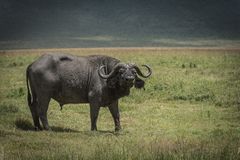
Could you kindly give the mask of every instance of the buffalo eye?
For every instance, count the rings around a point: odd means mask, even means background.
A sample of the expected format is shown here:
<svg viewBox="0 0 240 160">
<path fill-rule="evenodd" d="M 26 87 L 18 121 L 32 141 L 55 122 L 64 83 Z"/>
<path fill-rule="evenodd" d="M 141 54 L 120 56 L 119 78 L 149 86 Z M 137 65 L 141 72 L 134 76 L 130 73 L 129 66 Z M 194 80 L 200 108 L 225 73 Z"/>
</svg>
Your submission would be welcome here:
<svg viewBox="0 0 240 160">
<path fill-rule="evenodd" d="M 138 74 L 137 73 L 135 69 L 134 69 L 130 71 L 132 72 L 131 73 L 134 75 Z"/>
<path fill-rule="evenodd" d="M 124 73 L 125 70 L 122 68 L 120 69 L 119 70 L 120 73 Z"/>
</svg>

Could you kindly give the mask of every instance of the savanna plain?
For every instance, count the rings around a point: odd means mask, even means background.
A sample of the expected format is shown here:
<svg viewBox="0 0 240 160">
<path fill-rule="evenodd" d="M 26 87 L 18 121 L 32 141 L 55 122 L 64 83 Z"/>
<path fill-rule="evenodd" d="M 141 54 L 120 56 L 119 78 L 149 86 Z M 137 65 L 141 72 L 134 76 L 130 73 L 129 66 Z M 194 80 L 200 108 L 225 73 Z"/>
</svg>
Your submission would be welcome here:
<svg viewBox="0 0 240 160">
<path fill-rule="evenodd" d="M 0 51 L 0 159 L 14 160 L 39 159 L 84 159 L 121 160 L 182 159 L 240 159 L 240 49 L 178 48 L 90 48 L 88 49 L 46 49 L 10 50 Z M 90 123 L 89 106 L 85 104 L 65 105 L 62 111 L 54 99 L 50 103 L 48 114 L 49 121 L 52 131 L 34 131 L 30 111 L 27 105 L 26 96 L 26 81 L 25 72 L 27 66 L 43 54 L 50 53 L 66 53 L 85 56 L 95 54 L 102 54 L 112 56 L 126 62 L 140 64 L 147 64 L 152 67 L 153 73 L 151 77 L 146 80 L 145 90 L 132 89 L 130 96 L 120 99 L 120 106 L 121 121 L 123 130 L 119 132 L 114 132 L 114 124 L 110 113 L 107 108 L 101 108 L 98 120 L 98 131 L 90 132 Z"/>
</svg>

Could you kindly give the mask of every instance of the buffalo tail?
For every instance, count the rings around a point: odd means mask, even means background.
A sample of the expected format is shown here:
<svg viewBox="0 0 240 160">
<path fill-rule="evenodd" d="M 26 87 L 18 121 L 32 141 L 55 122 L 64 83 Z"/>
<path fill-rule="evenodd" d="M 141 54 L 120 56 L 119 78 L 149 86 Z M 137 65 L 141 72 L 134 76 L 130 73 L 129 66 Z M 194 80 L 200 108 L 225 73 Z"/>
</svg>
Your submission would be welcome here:
<svg viewBox="0 0 240 160">
<path fill-rule="evenodd" d="M 32 98 L 29 87 L 29 66 L 26 71 L 26 80 L 27 88 L 28 96 L 27 101 L 28 99 L 28 105 L 31 106 L 32 102 Z"/>
</svg>

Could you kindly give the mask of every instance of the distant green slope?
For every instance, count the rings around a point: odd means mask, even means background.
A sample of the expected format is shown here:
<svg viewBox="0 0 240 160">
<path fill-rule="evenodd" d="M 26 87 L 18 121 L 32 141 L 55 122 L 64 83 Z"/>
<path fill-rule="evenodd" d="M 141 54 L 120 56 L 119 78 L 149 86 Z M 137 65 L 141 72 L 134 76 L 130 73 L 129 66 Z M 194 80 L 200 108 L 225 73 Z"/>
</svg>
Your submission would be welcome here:
<svg viewBox="0 0 240 160">
<path fill-rule="evenodd" d="M 93 1 L 86 2 L 74 0 L 68 1 L 59 0 L 45 1 L 33 1 L 25 0 L 21 1 L 11 0 L 3 0 L 1 3 L 0 16 L 1 20 L 0 25 L 0 48 L 15 47 L 31 48 L 60 46 L 58 47 L 85 47 L 114 46 L 171 46 L 171 44 L 166 45 L 155 42 L 166 40 L 182 41 L 226 39 L 229 40 L 240 40 L 240 2 L 237 0 L 232 0 L 226 1 L 222 0 L 196 1 L 189 1 L 165 0 L 159 1 L 155 0 L 145 1 L 146 0 L 119 1 L 115 0 Z M 108 40 L 100 38 L 99 37 L 111 37 Z M 179 46 L 173 43 L 172 46 Z M 96 40 L 92 38 L 98 37 Z"/>
</svg>

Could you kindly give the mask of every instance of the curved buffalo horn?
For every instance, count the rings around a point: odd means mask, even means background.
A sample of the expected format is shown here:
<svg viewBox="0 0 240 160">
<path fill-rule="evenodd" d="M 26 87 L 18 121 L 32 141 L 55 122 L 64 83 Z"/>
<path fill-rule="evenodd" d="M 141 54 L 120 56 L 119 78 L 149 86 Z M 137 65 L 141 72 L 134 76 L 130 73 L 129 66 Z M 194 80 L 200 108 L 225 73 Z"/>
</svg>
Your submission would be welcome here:
<svg viewBox="0 0 240 160">
<path fill-rule="evenodd" d="M 106 66 L 102 66 L 98 69 L 98 73 L 101 78 L 105 79 L 113 77 L 117 72 L 119 69 L 126 66 L 126 64 L 121 63 L 117 63 L 119 64 L 115 65 L 111 72 L 108 74 L 104 74 L 101 72 L 103 68 L 107 67 Z"/>
<path fill-rule="evenodd" d="M 148 69 L 148 73 L 145 75 L 142 73 L 138 66 L 134 65 L 133 67 L 135 68 L 138 74 L 139 75 L 144 78 L 148 78 L 152 73 L 152 69 L 147 65 L 141 65 L 147 68 Z"/>
</svg>

